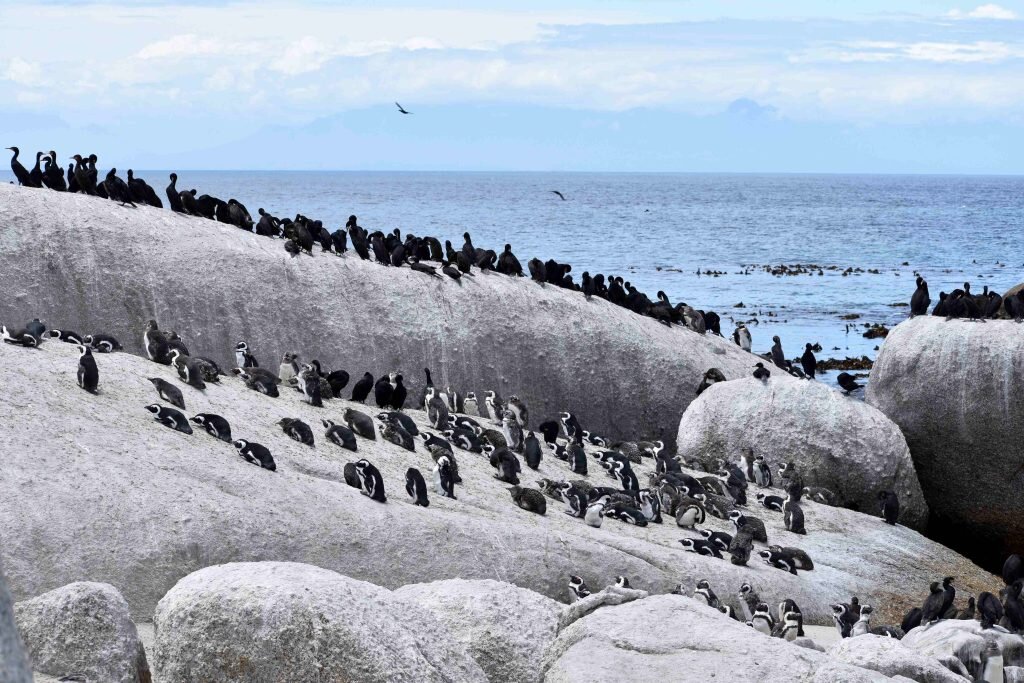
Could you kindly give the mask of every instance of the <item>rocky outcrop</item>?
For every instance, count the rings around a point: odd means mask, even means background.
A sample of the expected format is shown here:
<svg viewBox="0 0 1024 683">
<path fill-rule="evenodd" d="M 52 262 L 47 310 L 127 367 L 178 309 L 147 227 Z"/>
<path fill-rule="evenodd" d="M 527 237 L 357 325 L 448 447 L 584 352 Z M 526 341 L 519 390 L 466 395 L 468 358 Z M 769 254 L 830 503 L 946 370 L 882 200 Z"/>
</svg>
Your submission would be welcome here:
<svg viewBox="0 0 1024 683">
<path fill-rule="evenodd" d="M 874 670 L 889 676 L 901 675 L 919 683 L 964 683 L 963 677 L 953 673 L 933 658 L 922 655 L 901 644 L 900 640 L 868 634 L 845 639 L 828 649 L 828 655 L 837 660 L 859 667 Z"/>
<path fill-rule="evenodd" d="M 910 630 L 901 641 L 901 645 L 923 656 L 940 662 L 949 669 L 968 676 L 972 680 L 976 680 L 983 667 L 983 657 L 989 644 L 993 642 L 1002 656 L 1004 667 L 1019 667 L 1024 665 L 1024 637 L 995 629 L 982 629 L 979 620 L 941 620 L 928 627 L 920 627 Z"/>
<path fill-rule="evenodd" d="M 0 680 L 11 683 L 31 683 L 32 675 L 24 651 L 22 642 L 15 622 L 12 603 L 1 565 L 0 567 Z"/>
<path fill-rule="evenodd" d="M 127 602 L 113 586 L 100 583 L 76 582 L 15 605 L 15 616 L 34 670 L 54 676 L 61 676 L 73 673 L 82 674 L 93 680 L 115 683 L 148 683 L 151 679 L 145 652 L 134 623 L 131 619 Z"/>
<path fill-rule="evenodd" d="M 279 240 L 260 237 L 228 225 L 145 207 L 134 209 L 80 195 L 44 193 L 2 184 L 0 196 L 0 322 L 20 324 L 35 317 L 87 334 L 100 331 L 116 335 L 129 351 L 140 353 L 142 329 L 151 317 L 188 340 L 190 350 L 232 368 L 234 343 L 245 338 L 264 366 L 275 368 L 285 351 L 320 360 L 325 367 L 346 369 L 354 378 L 365 372 L 403 371 L 410 396 L 420 396 L 424 366 L 432 368 L 435 384 L 476 392 L 482 401 L 484 390 L 520 395 L 533 414 L 553 416 L 564 409 L 575 413 L 587 429 L 613 437 L 662 436 L 666 443 L 706 370 L 717 366 L 730 378 L 749 373 L 752 356 L 725 339 L 662 324 L 608 303 L 522 278 L 483 273 L 456 281 L 360 260 L 354 253 L 290 257 Z M 518 254 L 523 266 L 535 254 Z M 643 401 L 619 399 L 643 395 Z"/>
<path fill-rule="evenodd" d="M 309 565 L 267 562 L 232 564 L 207 568 L 182 579 L 159 603 L 155 612 L 156 638 L 153 669 L 161 683 L 180 683 L 219 680 L 259 683 L 291 683 L 297 681 L 347 681 L 353 683 L 401 682 L 446 683 L 487 681 L 479 666 L 458 644 L 450 632 L 426 610 L 395 598 L 388 590 Z"/>
<path fill-rule="evenodd" d="M 874 517 L 808 502 L 804 506 L 808 536 L 786 532 L 780 513 L 750 510 L 764 520 L 770 541 L 803 549 L 813 558 L 815 569 L 795 577 L 752 558 L 747 567 L 683 551 L 678 539 L 695 535 L 671 522 L 638 527 L 607 519 L 599 529 L 562 513 L 566 505 L 549 499 L 547 516 L 538 516 L 517 508 L 485 458 L 458 450 L 461 483 L 455 501 L 432 494 L 427 509 L 410 504 L 404 490 L 406 470 L 415 466 L 429 479 L 433 461 L 419 444 L 414 454 L 385 441 L 359 439 L 356 454 L 326 442 L 319 424 L 324 417 L 338 421 L 347 406 L 374 414 L 376 409 L 343 401 L 328 401 L 323 408 L 309 407 L 290 389 L 274 400 L 249 390 L 232 377 L 201 392 L 182 385 L 188 415 L 211 411 L 229 420 L 235 436 L 260 442 L 272 451 L 278 470 L 271 473 L 243 461 L 232 447 L 198 430 L 190 437 L 160 426 L 143 407 L 157 399 L 148 376 L 177 381 L 170 369 L 127 354 L 99 355 L 100 394 L 93 397 L 74 384 L 79 354 L 70 344 L 48 342 L 35 351 L 0 344 L 0 409 L 19 417 L 0 428 L 0 452 L 5 453 L 0 488 L 0 546 L 12 595 L 23 600 L 84 577 L 118 587 L 138 621 L 150 619 L 156 603 L 183 577 L 205 567 L 232 562 L 272 560 L 304 562 L 388 588 L 443 579 L 496 579 L 566 602 L 568 574 L 582 574 L 595 592 L 626 575 L 636 589 L 665 594 L 681 582 L 690 591 L 698 579 L 708 578 L 718 594 L 735 607 L 739 584 L 749 582 L 772 604 L 788 596 L 800 603 L 808 623 L 831 623 L 829 603 L 855 595 L 875 606 L 878 623 L 898 621 L 934 578 L 955 574 L 960 591 L 992 590 L 998 580 L 955 553 L 903 526 L 891 527 Z M 383 473 L 388 502 L 380 505 L 344 483 L 344 463 L 364 456 Z M 565 463 L 546 455 L 537 473 L 524 468 L 521 479 L 531 487 L 541 478 L 573 479 Z M 276 423 L 283 417 L 300 418 L 315 429 L 315 449 L 290 440 Z M 587 480 L 598 486 L 611 481 L 592 460 Z M 644 483 L 654 467 L 647 458 L 634 469 Z M 706 528 L 731 532 L 729 523 L 709 517 Z M 406 411 L 422 429 L 426 424 L 422 411 Z"/>
<path fill-rule="evenodd" d="M 605 607 L 577 621 L 562 631 L 545 656 L 545 683 L 585 683 L 686 680 L 727 680 L 731 683 L 758 683 L 771 680 L 794 680 L 824 683 L 839 681 L 853 683 L 890 680 L 884 676 L 832 660 L 824 654 L 764 635 L 745 625 L 683 596 L 662 595 L 611 607 Z"/>
<path fill-rule="evenodd" d="M 870 514 L 878 514 L 877 494 L 881 490 L 897 491 L 901 505 L 901 523 L 921 530 L 927 521 L 928 511 L 905 439 L 896 425 L 878 410 L 829 388 L 820 382 L 777 380 L 775 375 L 765 382 L 750 378 L 715 384 L 688 407 L 679 424 L 677 447 L 679 456 L 707 462 L 717 458 L 736 460 L 747 447 L 777 466 L 788 461 L 794 462 L 807 484 L 827 488 L 837 495 L 838 500 Z"/>
<path fill-rule="evenodd" d="M 1024 366 L 1024 325 L 998 320 L 982 323 L 926 316 L 898 324 L 886 340 L 871 372 L 866 401 L 890 417 L 904 433 L 923 489 L 938 528 L 955 529 L 957 538 L 968 539 L 990 550 L 994 561 L 1024 545 L 1024 526 L 1019 522 L 1024 511 L 1024 490 L 1020 479 L 1024 457 Z"/>
<path fill-rule="evenodd" d="M 407 585 L 395 591 L 396 598 L 410 601 L 428 610 L 448 629 L 460 650 L 465 650 L 476 660 L 491 682 L 536 683 L 540 681 L 541 660 L 545 649 L 554 640 L 562 605 L 537 593 L 505 583 L 491 580 L 469 581 L 456 579 L 423 584 Z"/>
</svg>

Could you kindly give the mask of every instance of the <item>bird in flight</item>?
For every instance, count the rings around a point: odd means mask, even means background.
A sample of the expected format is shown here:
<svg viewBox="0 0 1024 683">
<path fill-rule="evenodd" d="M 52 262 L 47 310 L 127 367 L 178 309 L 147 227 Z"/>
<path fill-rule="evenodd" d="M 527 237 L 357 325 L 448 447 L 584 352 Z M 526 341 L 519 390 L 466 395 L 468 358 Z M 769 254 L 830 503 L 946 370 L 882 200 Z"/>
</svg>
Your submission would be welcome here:
<svg viewBox="0 0 1024 683">
<path fill-rule="evenodd" d="M 397 102 L 395 102 L 396 105 L 398 109 L 401 114 L 411 114 L 413 113 L 406 110 Z"/>
<path fill-rule="evenodd" d="M 566 199 L 563 194 L 560 191 L 554 190 L 549 191 L 555 194 L 560 197 L 563 201 Z"/>
</svg>

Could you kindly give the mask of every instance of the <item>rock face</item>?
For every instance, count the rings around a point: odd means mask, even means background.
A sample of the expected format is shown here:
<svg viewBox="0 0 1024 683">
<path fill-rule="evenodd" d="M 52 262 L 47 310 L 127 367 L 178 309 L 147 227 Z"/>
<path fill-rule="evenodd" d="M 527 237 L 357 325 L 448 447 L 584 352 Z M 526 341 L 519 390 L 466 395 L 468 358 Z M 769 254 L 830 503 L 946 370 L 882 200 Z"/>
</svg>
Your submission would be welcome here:
<svg viewBox="0 0 1024 683">
<path fill-rule="evenodd" d="M 831 660 L 824 654 L 763 635 L 749 627 L 682 596 L 662 595 L 599 610 L 574 623 L 562 631 L 545 656 L 545 683 L 596 683 L 616 681 L 725 680 L 736 683 L 787 680 L 852 683 L 889 680 L 886 676 Z"/>
<path fill-rule="evenodd" d="M 15 605 L 15 616 L 33 667 L 37 671 L 54 676 L 62 676 L 71 673 L 84 674 L 93 680 L 115 683 L 147 683 L 151 680 L 145 652 L 129 613 L 128 603 L 114 587 L 104 583 L 76 582 Z"/>
<path fill-rule="evenodd" d="M 241 682 L 346 681 L 358 683 L 397 681 L 438 682 L 487 681 L 477 664 L 453 642 L 453 636 L 427 611 L 394 598 L 388 590 L 312 566 L 293 563 L 235 563 L 204 569 L 183 579 L 158 603 L 154 618 L 156 633 L 154 668 L 159 681 L 170 683 L 228 680 Z"/>
<path fill-rule="evenodd" d="M 3 404 L 19 416 L 0 429 L 0 452 L 5 453 L 0 488 L 0 549 L 14 599 L 26 599 L 84 577 L 116 586 L 127 600 L 137 621 L 150 619 L 156 604 L 181 578 L 204 567 L 232 562 L 274 560 L 307 563 L 388 588 L 449 578 L 496 579 L 566 602 L 568 574 L 582 574 L 595 592 L 625 574 L 636 589 L 665 594 L 681 582 L 690 591 L 698 579 L 708 578 L 718 594 L 735 607 L 738 586 L 749 581 L 770 604 L 790 596 L 800 604 L 808 623 L 830 624 L 829 603 L 855 595 L 875 606 L 878 623 L 897 622 L 934 577 L 955 575 L 960 591 L 991 590 L 999 579 L 905 526 L 892 527 L 853 511 L 806 503 L 807 537 L 786 532 L 780 513 L 761 511 L 770 541 L 803 549 L 812 557 L 816 569 L 793 576 L 754 559 L 745 567 L 683 551 L 678 539 L 697 535 L 671 522 L 638 527 L 607 519 L 599 529 L 564 514 L 565 505 L 549 499 L 546 517 L 519 510 L 485 458 L 458 450 L 460 477 L 455 501 L 430 492 L 430 507 L 412 506 L 404 492 L 406 470 L 416 466 L 430 481 L 433 462 L 420 443 L 413 454 L 381 439 L 358 441 L 358 454 L 325 442 L 320 419 L 336 420 L 348 406 L 374 415 L 377 409 L 344 401 L 328 401 L 323 408 L 309 407 L 290 389 L 275 400 L 248 390 L 234 377 L 200 391 L 181 385 L 188 413 L 213 412 L 229 420 L 235 437 L 253 440 L 271 449 L 278 469 L 272 473 L 244 462 L 232 447 L 200 431 L 188 436 L 161 426 L 142 407 L 157 400 L 148 376 L 178 382 L 171 369 L 128 354 L 99 355 L 100 394 L 93 397 L 74 383 L 79 354 L 72 345 L 50 341 L 34 351 L 0 344 Z M 382 473 L 389 502 L 380 505 L 344 483 L 344 463 L 367 457 Z M 537 473 L 525 468 L 521 478 L 531 487 L 541 478 L 573 479 L 566 464 L 546 454 Z M 315 449 L 290 440 L 276 423 L 283 417 L 300 418 L 315 429 Z M 611 481 L 592 460 L 587 481 L 600 486 Z M 634 469 L 644 483 L 653 467 L 647 458 Z M 708 517 L 707 529 L 731 532 L 730 524 Z M 406 412 L 423 429 L 426 417 L 420 410 Z M 58 424 L 60 429 L 40 430 L 39 424 Z"/>
<path fill-rule="evenodd" d="M 545 649 L 554 640 L 562 605 L 535 592 L 493 580 L 469 581 L 457 579 L 405 586 L 395 591 L 395 597 L 411 601 L 428 610 L 451 632 L 460 650 L 465 649 L 478 663 L 490 681 L 514 683 L 535 683 L 540 681 L 541 660 Z"/>
<path fill-rule="evenodd" d="M 749 372 L 752 357 L 727 340 L 661 324 L 600 300 L 587 301 L 578 293 L 492 273 L 454 280 L 362 261 L 354 254 L 289 257 L 281 241 L 260 237 L 228 225 L 145 207 L 132 209 L 81 195 L 36 192 L 4 184 L 0 189 L 0 310 L 0 321 L 28 321 L 35 317 L 86 334 L 101 331 L 117 336 L 130 352 L 140 353 L 142 329 L 151 317 L 188 340 L 190 349 L 232 368 L 234 343 L 246 339 L 263 366 L 276 368 L 284 351 L 299 352 L 304 359 L 318 358 L 325 368 L 344 368 L 355 378 L 365 372 L 403 371 L 410 398 L 421 394 L 424 366 L 432 369 L 435 384 L 476 392 L 482 402 L 484 390 L 522 397 L 533 414 L 553 416 L 564 409 L 574 412 L 586 428 L 611 437 L 662 436 L 666 442 L 707 369 L 718 366 L 730 378 Z M 618 401 L 616 397 L 641 394 L 643 401 Z M 197 277 L 196 258 L 202 258 L 202 277 Z M 533 254 L 518 254 L 523 265 Z"/>
<path fill-rule="evenodd" d="M 995 643 L 1002 655 L 1004 667 L 1018 667 L 1024 665 L 1024 637 L 994 629 L 982 629 L 980 622 L 972 620 L 942 620 L 929 627 L 912 628 L 900 642 L 903 646 L 923 656 L 942 662 L 947 668 L 965 673 L 974 681 L 982 669 L 981 657 L 989 643 Z"/>
<path fill-rule="evenodd" d="M 927 522 L 928 512 L 906 442 L 898 427 L 878 410 L 813 381 L 776 381 L 774 374 L 766 383 L 750 378 L 715 384 L 688 407 L 679 424 L 677 447 L 679 455 L 707 462 L 715 458 L 738 459 L 744 448 L 752 448 L 755 455 L 764 455 L 770 463 L 794 462 L 808 485 L 823 486 L 836 493 L 839 501 L 853 504 L 868 514 L 878 515 L 877 492 L 884 489 L 897 491 L 901 505 L 900 523 L 919 529 Z"/>
<path fill-rule="evenodd" d="M 828 650 L 829 656 L 840 661 L 863 668 L 870 669 L 891 676 L 901 675 L 919 683 L 963 683 L 963 677 L 953 673 L 938 663 L 936 659 L 922 655 L 903 645 L 899 640 L 868 634 L 844 639 Z"/>
<path fill-rule="evenodd" d="M 954 528 L 958 537 L 975 539 L 979 546 L 988 546 L 995 560 L 1024 545 L 1024 526 L 1019 523 L 1024 510 L 1024 493 L 1017 470 L 1024 460 L 1024 366 L 1024 326 L 1010 321 L 990 321 L 983 324 L 927 316 L 916 318 L 897 325 L 887 338 L 872 369 L 866 400 L 896 422 L 906 437 L 922 487 L 938 528 Z"/>
<path fill-rule="evenodd" d="M 32 683 L 32 675 L 23 649 L 23 645 L 15 622 L 12 603 L 1 566 L 0 566 L 0 680 L 11 683 Z"/>
</svg>

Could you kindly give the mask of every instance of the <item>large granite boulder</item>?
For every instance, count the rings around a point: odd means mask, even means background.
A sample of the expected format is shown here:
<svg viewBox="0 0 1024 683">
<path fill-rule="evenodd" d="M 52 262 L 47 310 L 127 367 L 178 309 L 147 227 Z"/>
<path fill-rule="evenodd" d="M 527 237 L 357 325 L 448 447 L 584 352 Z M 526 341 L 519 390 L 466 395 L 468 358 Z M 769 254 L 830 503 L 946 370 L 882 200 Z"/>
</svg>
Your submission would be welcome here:
<svg viewBox="0 0 1024 683">
<path fill-rule="evenodd" d="M 983 668 L 982 657 L 990 643 L 994 643 L 1002 657 L 1004 667 L 1019 667 L 1024 665 L 1024 637 L 998 629 L 983 629 L 979 621 L 950 619 L 937 622 L 929 626 L 918 627 L 908 632 L 900 642 L 902 646 L 931 659 L 938 661 L 951 670 L 968 676 L 972 680 L 976 680 Z"/>
<path fill-rule="evenodd" d="M 15 605 L 15 616 L 34 670 L 54 676 L 61 676 L 73 673 L 83 674 L 94 680 L 112 683 L 148 683 L 151 679 L 145 652 L 135 625 L 130 617 L 128 604 L 119 592 L 109 584 L 86 582 L 75 582 Z"/>
<path fill-rule="evenodd" d="M 177 381 L 170 369 L 128 354 L 99 355 L 100 394 L 94 397 L 75 386 L 78 352 L 72 345 L 50 342 L 35 351 L 0 344 L 0 377 L 4 378 L 4 401 L 18 415 L 0 430 L 0 452 L 5 453 L 0 488 L 0 549 L 14 599 L 26 599 L 84 577 L 116 586 L 127 600 L 137 621 L 151 619 L 154 607 L 179 579 L 204 567 L 231 562 L 273 560 L 309 563 L 388 588 L 443 579 L 494 579 L 532 590 L 558 601 L 569 601 L 568 574 L 582 574 L 596 592 L 625 574 L 637 589 L 660 594 L 707 577 L 721 596 L 735 606 L 738 586 L 748 581 L 771 603 L 790 596 L 802 606 L 808 623 L 831 623 L 829 603 L 855 595 L 875 606 L 878 621 L 898 621 L 934 577 L 956 575 L 962 592 L 989 590 L 998 579 L 906 526 L 889 527 L 876 517 L 808 502 L 804 506 L 808 536 L 786 532 L 780 513 L 761 511 L 771 542 L 802 548 L 814 559 L 815 569 L 795 576 L 766 565 L 755 556 L 746 567 L 683 551 L 678 540 L 695 535 L 671 522 L 638 527 L 607 519 L 599 529 L 562 513 L 566 506 L 549 498 L 547 516 L 538 516 L 517 508 L 485 457 L 458 450 L 461 484 L 454 501 L 431 493 L 429 508 L 411 505 L 404 491 L 405 474 L 412 465 L 430 479 L 433 462 L 420 443 L 413 454 L 381 439 L 358 441 L 358 454 L 327 443 L 319 424 L 324 417 L 338 421 L 347 406 L 375 414 L 369 407 L 336 400 L 314 409 L 289 390 L 274 400 L 246 389 L 238 379 L 228 378 L 202 392 L 182 385 L 188 415 L 207 411 L 226 417 L 236 435 L 268 446 L 277 462 L 276 473 L 243 462 L 232 447 L 198 430 L 190 437 L 160 426 L 143 407 L 157 399 L 147 376 Z M 364 456 L 382 472 L 389 502 L 380 505 L 344 483 L 344 463 Z M 546 455 L 536 473 L 525 468 L 521 479 L 531 487 L 541 478 L 573 479 L 565 463 Z M 276 423 L 283 417 L 300 418 L 315 429 L 315 449 L 290 440 Z M 588 481 L 598 486 L 611 481 L 592 460 Z M 634 469 L 644 483 L 654 468 L 649 458 Z M 731 531 L 730 523 L 708 517 L 707 529 Z M 422 411 L 405 411 L 423 429 L 426 421 Z"/>
<path fill-rule="evenodd" d="M 424 366 L 432 369 L 435 384 L 476 392 L 482 404 L 484 390 L 522 397 L 537 423 L 567 409 L 575 413 L 587 429 L 619 439 L 643 434 L 670 442 L 672 430 L 708 368 L 718 367 L 730 378 L 749 372 L 752 356 L 725 339 L 662 324 L 606 302 L 522 278 L 485 273 L 455 281 L 360 260 L 352 251 L 342 258 L 314 249 L 315 256 L 289 257 L 281 241 L 257 236 L 229 225 L 146 207 L 129 209 L 82 195 L 44 193 L 2 184 L 0 196 L 0 320 L 17 325 L 39 316 L 55 327 L 114 334 L 131 352 L 140 353 L 143 327 L 151 317 L 188 340 L 190 350 L 232 368 L 235 342 L 246 339 L 263 366 L 275 368 L 287 350 L 358 376 L 368 370 L 376 375 L 396 370 L 403 372 L 410 397 L 421 395 Z M 461 244 L 461 227 L 439 237 Z M 518 254 L 523 266 L 535 254 Z"/>
<path fill-rule="evenodd" d="M 921 654 L 903 645 L 899 640 L 870 634 L 843 639 L 828 650 L 828 655 L 833 658 L 852 665 L 880 672 L 889 676 L 901 675 L 919 683 L 963 683 L 963 677 L 942 666 L 936 659 Z"/>
<path fill-rule="evenodd" d="M 690 681 L 725 680 L 735 683 L 787 680 L 812 681 L 816 683 L 886 681 L 891 679 L 877 673 L 834 661 L 821 653 L 766 636 L 686 597 L 663 595 L 600 609 L 575 622 L 563 630 L 545 655 L 545 683 L 585 683 L 686 680 Z"/>
<path fill-rule="evenodd" d="M 32 675 L 15 622 L 12 603 L 1 566 L 0 566 L 0 680 L 11 683 L 32 683 Z"/>
<path fill-rule="evenodd" d="M 456 642 L 476 660 L 491 682 L 536 683 L 541 680 L 541 660 L 545 650 L 555 637 L 562 605 L 540 594 L 505 583 L 491 580 L 469 581 L 455 579 L 422 584 L 411 584 L 395 590 L 395 596 L 403 600 L 408 600 L 430 611 L 450 631 Z"/>
<path fill-rule="evenodd" d="M 775 466 L 792 461 L 808 484 L 828 488 L 838 496 L 838 502 L 853 506 L 869 514 L 878 514 L 877 494 L 881 490 L 893 490 L 899 495 L 901 506 L 900 522 L 920 530 L 927 523 L 928 511 L 905 439 L 896 425 L 878 410 L 815 381 L 777 381 L 774 375 L 765 382 L 750 378 L 715 384 L 688 407 L 679 424 L 677 447 L 678 455 L 707 462 L 716 458 L 736 460 L 747 447 Z"/>
<path fill-rule="evenodd" d="M 926 316 L 902 322 L 890 332 L 871 371 L 866 400 L 898 424 L 908 442 L 921 485 L 938 528 L 954 530 L 954 535 L 987 549 L 994 562 L 1024 546 L 1024 488 L 1021 484 L 1024 456 L 1024 325 L 998 320 L 982 323 Z"/>
<path fill-rule="evenodd" d="M 156 632 L 154 670 L 161 683 L 177 683 L 230 680 L 240 683 L 291 683 L 297 681 L 344 681 L 352 683 L 418 682 L 457 683 L 487 680 L 477 663 L 461 648 L 447 629 L 425 609 L 396 599 L 390 591 L 316 567 L 293 563 L 235 563 L 207 568 L 182 579 L 158 604 L 154 617 Z"/>
</svg>

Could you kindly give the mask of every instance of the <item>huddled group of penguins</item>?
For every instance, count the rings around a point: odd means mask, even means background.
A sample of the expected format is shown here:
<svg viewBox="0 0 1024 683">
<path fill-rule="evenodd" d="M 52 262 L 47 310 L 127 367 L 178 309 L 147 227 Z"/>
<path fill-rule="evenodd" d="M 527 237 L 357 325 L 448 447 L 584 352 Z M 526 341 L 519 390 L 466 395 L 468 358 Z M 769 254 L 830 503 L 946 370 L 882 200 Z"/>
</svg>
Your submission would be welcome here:
<svg viewBox="0 0 1024 683">
<path fill-rule="evenodd" d="M 1024 289 L 1004 298 L 995 291 L 990 291 L 988 285 L 984 286 L 982 294 L 971 294 L 970 282 L 965 282 L 962 288 L 958 288 L 949 293 L 940 292 L 938 301 L 931 311 L 931 315 L 944 317 L 948 320 L 955 318 L 963 318 L 982 321 L 999 318 L 1004 316 L 1019 322 L 1024 321 Z M 916 288 L 911 299 L 911 317 L 928 315 L 928 308 L 931 302 L 927 282 L 920 274 L 916 279 Z"/>
</svg>

